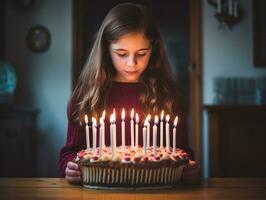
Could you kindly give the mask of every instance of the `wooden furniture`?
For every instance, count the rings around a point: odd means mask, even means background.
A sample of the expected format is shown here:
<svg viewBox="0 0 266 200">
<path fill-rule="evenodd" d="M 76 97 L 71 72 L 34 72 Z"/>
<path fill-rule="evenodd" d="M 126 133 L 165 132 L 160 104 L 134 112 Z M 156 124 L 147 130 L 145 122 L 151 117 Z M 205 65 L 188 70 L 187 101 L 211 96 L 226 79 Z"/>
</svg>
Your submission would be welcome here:
<svg viewBox="0 0 266 200">
<path fill-rule="evenodd" d="M 212 178 L 203 180 L 200 185 L 188 186 L 181 186 L 172 190 L 139 191 L 117 191 L 95 190 L 87 189 L 80 186 L 68 184 L 65 179 L 53 178 L 0 178 L 0 197 L 5 200 L 16 199 L 24 200 L 35 199 L 85 199 L 112 200 L 125 199 L 129 200 L 133 199 L 158 200 L 166 199 L 169 200 L 184 199 L 188 200 L 201 199 L 246 199 L 248 200 L 253 199 L 266 199 L 266 178 Z"/>
<path fill-rule="evenodd" d="M 209 125 L 209 161 L 210 177 L 266 177 L 266 122 L 266 105 L 219 105 L 215 106 L 204 106 L 208 113 Z"/>
<path fill-rule="evenodd" d="M 36 120 L 36 116 L 38 112 L 36 109 L 29 108 L 23 107 L 1 105 L 0 108 L 0 156 L 1 160 L 0 169 L 0 177 L 19 177 L 34 176 L 35 174 L 34 169 L 36 169 L 35 164 L 35 153 L 36 151 L 34 145 L 36 143 L 35 138 Z"/>
</svg>

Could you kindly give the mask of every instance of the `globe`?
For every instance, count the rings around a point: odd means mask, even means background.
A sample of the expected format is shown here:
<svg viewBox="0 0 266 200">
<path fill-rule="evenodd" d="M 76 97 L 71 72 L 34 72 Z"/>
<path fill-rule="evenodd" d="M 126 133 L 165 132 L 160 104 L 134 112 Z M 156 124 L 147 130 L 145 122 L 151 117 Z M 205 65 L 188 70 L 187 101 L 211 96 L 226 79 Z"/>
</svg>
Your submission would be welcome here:
<svg viewBox="0 0 266 200">
<path fill-rule="evenodd" d="M 0 61 L 0 103 L 10 103 L 10 102 L 12 99 L 14 91 L 15 91 L 17 79 L 16 78 L 16 73 L 13 67 L 10 63 L 4 61 Z"/>
</svg>

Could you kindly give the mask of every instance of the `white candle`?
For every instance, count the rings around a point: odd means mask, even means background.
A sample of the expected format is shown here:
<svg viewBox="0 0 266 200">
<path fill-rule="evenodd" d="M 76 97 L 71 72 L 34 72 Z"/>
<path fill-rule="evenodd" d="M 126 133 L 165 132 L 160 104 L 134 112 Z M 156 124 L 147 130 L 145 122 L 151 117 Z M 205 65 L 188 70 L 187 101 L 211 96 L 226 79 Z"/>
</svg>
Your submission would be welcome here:
<svg viewBox="0 0 266 200">
<path fill-rule="evenodd" d="M 122 117 L 121 115 L 122 120 L 121 124 L 122 132 L 122 148 L 124 151 L 125 145 L 125 111 L 123 107 L 122 112 Z"/>
<path fill-rule="evenodd" d="M 102 127 L 102 148 L 106 147 L 105 146 L 105 121 L 104 123 L 105 119 L 105 109 L 102 114 L 102 122 L 103 120 Z"/>
<path fill-rule="evenodd" d="M 116 113 L 114 108 L 113 113 L 113 121 L 114 119 L 113 128 L 113 136 L 114 138 L 113 137 L 114 145 L 114 152 L 116 152 L 117 143 L 116 128 Z"/>
<path fill-rule="evenodd" d="M 150 147 L 150 125 L 151 117 L 150 113 L 147 117 L 147 147 Z"/>
<path fill-rule="evenodd" d="M 166 148 L 168 152 L 170 149 L 170 140 L 169 127 L 169 123 L 170 117 L 168 114 L 166 117 Z"/>
<path fill-rule="evenodd" d="M 163 136 L 163 127 L 164 129 L 163 125 L 164 115 L 164 110 L 162 110 L 160 120 L 160 148 L 164 147 L 163 146 L 163 141 L 164 143 Z"/>
<path fill-rule="evenodd" d="M 146 156 L 146 153 L 147 149 L 146 151 L 147 147 L 147 130 L 148 120 L 147 117 L 144 123 L 143 132 L 143 156 L 147 157 Z"/>
<path fill-rule="evenodd" d="M 95 118 L 93 117 L 92 116 L 93 131 L 93 153 L 94 157 L 96 154 L 96 150 L 97 136 L 97 122 Z"/>
<path fill-rule="evenodd" d="M 157 125 L 159 120 L 157 115 L 156 115 L 154 120 L 153 131 L 153 152 L 154 156 L 156 156 L 156 152 L 157 140 Z"/>
<path fill-rule="evenodd" d="M 110 119 L 110 136 L 111 150 L 111 156 L 113 160 L 114 158 L 114 143 L 113 138 L 114 140 L 113 133 L 113 125 L 114 123 L 113 114 L 111 114 Z"/>
<path fill-rule="evenodd" d="M 233 10 L 234 17 L 237 17 L 238 15 L 238 2 L 236 1 L 234 1 L 234 12 Z"/>
<path fill-rule="evenodd" d="M 174 121 L 173 134 L 173 150 L 172 154 L 174 155 L 176 151 L 176 129 L 178 121 L 178 117 L 177 115 Z"/>
<path fill-rule="evenodd" d="M 101 116 L 100 120 L 100 124 L 99 137 L 99 158 L 101 159 L 102 158 L 102 154 L 103 142 L 102 143 L 103 137 L 103 127 L 104 121 L 103 123 L 103 119 Z"/>
<path fill-rule="evenodd" d="M 136 112 L 136 116 L 135 123 L 136 121 L 135 128 L 135 138 L 136 136 L 135 140 L 136 138 L 135 145 L 135 150 L 137 151 L 138 150 L 138 146 L 139 134 L 138 135 L 139 129 L 138 131 L 139 127 L 138 129 L 139 117 L 137 113 Z"/>
<path fill-rule="evenodd" d="M 85 122 L 86 126 L 85 124 L 86 138 L 86 142 L 87 150 L 89 150 L 90 146 L 90 139 L 89 130 L 88 121 L 88 117 L 89 116 L 85 115 Z"/>
<path fill-rule="evenodd" d="M 131 130 L 131 148 L 134 148 L 134 109 L 132 109 L 131 112 L 130 118 L 131 118 L 130 122 Z"/>
<path fill-rule="evenodd" d="M 232 0 L 229 0 L 229 7 L 228 5 L 229 9 L 229 16 L 232 16 L 233 14 L 233 4 Z"/>
<path fill-rule="evenodd" d="M 217 13 L 220 14 L 221 14 L 221 0 L 217 0 Z"/>
</svg>

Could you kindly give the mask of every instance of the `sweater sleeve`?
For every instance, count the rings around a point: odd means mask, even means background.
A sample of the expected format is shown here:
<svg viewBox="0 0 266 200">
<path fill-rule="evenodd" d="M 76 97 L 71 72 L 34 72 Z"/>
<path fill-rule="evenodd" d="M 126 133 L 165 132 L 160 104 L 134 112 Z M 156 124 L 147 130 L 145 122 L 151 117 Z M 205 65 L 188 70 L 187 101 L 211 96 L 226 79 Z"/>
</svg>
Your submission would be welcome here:
<svg viewBox="0 0 266 200">
<path fill-rule="evenodd" d="M 84 149 L 84 134 L 82 131 L 81 127 L 78 123 L 73 121 L 70 117 L 71 111 L 71 105 L 72 107 L 71 103 L 68 107 L 68 121 L 67 136 L 66 143 L 63 147 L 60 152 L 59 161 L 58 160 L 60 175 L 61 177 L 65 177 L 65 171 L 68 162 L 74 159 L 78 151 L 80 151 L 83 147 Z"/>
</svg>

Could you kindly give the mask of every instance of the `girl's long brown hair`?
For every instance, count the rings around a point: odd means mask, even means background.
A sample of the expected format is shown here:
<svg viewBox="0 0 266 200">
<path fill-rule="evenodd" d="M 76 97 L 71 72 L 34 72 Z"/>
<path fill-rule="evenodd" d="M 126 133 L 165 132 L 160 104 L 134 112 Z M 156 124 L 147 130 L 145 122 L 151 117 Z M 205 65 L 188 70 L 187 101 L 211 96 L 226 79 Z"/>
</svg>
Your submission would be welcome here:
<svg viewBox="0 0 266 200">
<path fill-rule="evenodd" d="M 152 47 L 152 52 L 148 66 L 142 75 L 140 80 L 145 86 L 139 98 L 141 104 L 143 109 L 143 115 L 149 113 L 154 114 L 158 114 L 162 109 L 173 116 L 173 109 L 177 110 L 176 106 L 180 104 L 179 98 L 180 99 L 171 69 L 165 51 L 161 38 L 151 13 L 149 9 L 142 5 L 130 3 L 124 3 L 118 5 L 109 11 L 102 24 L 100 27 L 90 53 L 73 93 L 71 102 L 73 107 L 72 109 L 71 116 L 75 121 L 82 121 L 86 112 L 90 116 L 99 116 L 104 108 L 106 95 L 108 91 L 112 79 L 115 74 L 115 70 L 112 64 L 109 52 L 109 48 L 110 42 L 118 40 L 123 35 L 134 32 L 143 32 L 146 38 L 150 40 Z"/>
</svg>

